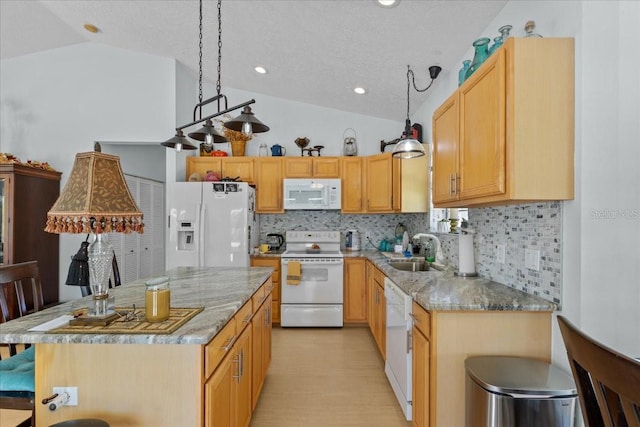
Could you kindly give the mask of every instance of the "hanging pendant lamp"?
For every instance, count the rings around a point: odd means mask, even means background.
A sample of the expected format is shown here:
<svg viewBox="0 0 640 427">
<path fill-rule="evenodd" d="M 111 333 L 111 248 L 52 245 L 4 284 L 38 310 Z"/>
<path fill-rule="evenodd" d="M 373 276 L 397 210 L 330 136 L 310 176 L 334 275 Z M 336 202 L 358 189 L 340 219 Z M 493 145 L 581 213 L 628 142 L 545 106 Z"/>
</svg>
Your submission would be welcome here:
<svg viewBox="0 0 640 427">
<path fill-rule="evenodd" d="M 249 105 L 255 103 L 254 99 L 245 102 L 231 107 L 227 107 L 227 97 L 221 93 L 221 55 L 222 43 L 221 0 L 217 0 L 218 16 L 218 73 L 216 85 L 217 95 L 213 97 L 203 101 L 202 90 L 202 0 L 199 0 L 199 7 L 199 87 L 199 100 L 194 109 L 192 122 L 176 128 L 176 135 L 160 145 L 176 149 L 176 151 L 197 149 L 184 135 L 182 129 L 204 122 L 202 126 L 197 130 L 188 134 L 189 137 L 207 144 L 230 142 L 225 136 L 219 134 L 215 128 L 211 119 L 244 107 L 243 113 L 236 120 L 242 117 L 241 126 L 236 130 L 253 133 L 266 132 L 269 128 L 257 119 L 253 114 Z M 202 107 L 216 100 L 218 104 L 218 111 L 202 118 Z M 228 126 L 224 123 L 226 128 L 235 130 L 232 124 Z M 224 101 L 224 107 L 222 107 L 221 101 Z"/>
<path fill-rule="evenodd" d="M 261 133 L 269 131 L 270 128 L 262 123 L 254 114 L 249 106 L 243 107 L 243 109 L 241 114 L 237 117 L 224 123 L 225 127 L 232 130 L 241 132 L 246 135 L 251 135 L 254 133 Z"/>
<path fill-rule="evenodd" d="M 405 128 L 400 140 L 394 147 L 392 156 L 400 158 L 407 159 L 424 156 L 426 154 L 422 143 L 416 139 L 412 137 L 410 114 L 410 77 L 412 78 L 414 89 L 419 92 L 424 92 L 430 88 L 433 82 L 438 76 L 441 71 L 441 67 L 437 66 L 433 66 L 429 67 L 431 81 L 425 89 L 418 89 L 415 83 L 415 77 L 413 72 L 408 64 L 407 79 L 407 117 L 405 123 Z"/>
</svg>

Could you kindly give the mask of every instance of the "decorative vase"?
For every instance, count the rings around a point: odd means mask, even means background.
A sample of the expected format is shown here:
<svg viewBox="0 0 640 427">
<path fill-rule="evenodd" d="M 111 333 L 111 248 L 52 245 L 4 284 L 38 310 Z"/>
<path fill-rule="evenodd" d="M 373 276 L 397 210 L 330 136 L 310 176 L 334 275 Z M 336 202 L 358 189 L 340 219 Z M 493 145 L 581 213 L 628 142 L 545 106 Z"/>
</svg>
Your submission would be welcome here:
<svg viewBox="0 0 640 427">
<path fill-rule="evenodd" d="M 465 80 L 469 78 L 482 64 L 489 56 L 488 48 L 489 38 L 481 38 L 474 41 L 473 44 L 475 51 L 474 57 L 469 68 L 466 73 Z"/>
<path fill-rule="evenodd" d="M 510 36 L 510 32 L 512 28 L 512 26 L 510 25 L 505 25 L 501 27 L 497 30 L 500 32 L 502 40 L 502 43 L 506 42 L 507 38 Z"/>
<path fill-rule="evenodd" d="M 232 154 L 233 157 L 244 156 L 245 156 L 246 142 L 245 140 L 231 140 L 230 142 Z"/>
<path fill-rule="evenodd" d="M 466 77 L 467 70 L 468 70 L 470 66 L 471 60 L 463 60 L 463 65 L 459 72 L 459 86 L 465 81 Z"/>
<path fill-rule="evenodd" d="M 499 48 L 503 45 L 503 40 L 501 36 L 499 36 L 494 38 L 494 42 L 492 46 L 489 49 L 489 55 L 491 55 Z"/>
</svg>

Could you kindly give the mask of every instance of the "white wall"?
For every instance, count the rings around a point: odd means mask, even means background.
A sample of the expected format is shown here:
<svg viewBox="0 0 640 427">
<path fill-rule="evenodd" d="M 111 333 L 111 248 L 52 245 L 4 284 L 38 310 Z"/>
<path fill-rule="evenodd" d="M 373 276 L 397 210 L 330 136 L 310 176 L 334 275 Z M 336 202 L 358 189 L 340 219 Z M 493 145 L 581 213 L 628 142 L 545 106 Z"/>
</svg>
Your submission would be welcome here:
<svg viewBox="0 0 640 427">
<path fill-rule="evenodd" d="M 65 183 L 76 153 L 93 150 L 93 141 L 164 141 L 174 128 L 175 92 L 174 60 L 130 52 L 101 45 L 86 43 L 0 61 L 0 151 L 12 153 L 25 161 L 29 159 L 47 162 L 62 173 L 61 190 Z M 60 235 L 60 300 L 69 300 L 80 296 L 79 288 L 64 286 L 71 256 L 77 252 L 84 235 Z M 35 228 L 44 224 L 33 224 Z"/>
<path fill-rule="evenodd" d="M 513 35 L 522 36 L 525 21 L 532 19 L 536 21 L 538 33 L 548 37 L 574 37 L 576 42 L 575 59 L 576 63 L 576 148 L 575 153 L 576 199 L 563 204 L 563 315 L 595 338 L 620 351 L 635 357 L 640 357 L 640 192 L 637 187 L 640 177 L 639 82 L 636 75 L 640 65 L 640 3 L 633 1 L 558 1 L 552 2 L 510 1 L 480 36 L 495 37 L 499 27 L 505 24 L 514 25 Z M 457 87 L 457 75 L 463 59 L 472 59 L 472 48 L 457 63 L 445 65 L 445 70 L 434 86 L 429 98 L 415 113 L 413 120 L 429 123 L 433 112 Z M 553 361 L 568 369 L 564 346 L 555 320 L 553 326 Z"/>
</svg>

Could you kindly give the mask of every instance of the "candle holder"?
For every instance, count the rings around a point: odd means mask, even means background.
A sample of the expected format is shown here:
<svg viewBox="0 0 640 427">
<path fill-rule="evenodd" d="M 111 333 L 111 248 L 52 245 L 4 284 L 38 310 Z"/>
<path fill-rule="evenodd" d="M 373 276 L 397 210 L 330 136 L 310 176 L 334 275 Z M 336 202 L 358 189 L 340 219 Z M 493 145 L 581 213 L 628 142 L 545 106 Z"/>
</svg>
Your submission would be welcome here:
<svg viewBox="0 0 640 427">
<path fill-rule="evenodd" d="M 449 219 L 450 227 L 450 233 L 456 233 L 457 231 L 457 225 L 459 220 L 457 219 Z"/>
</svg>

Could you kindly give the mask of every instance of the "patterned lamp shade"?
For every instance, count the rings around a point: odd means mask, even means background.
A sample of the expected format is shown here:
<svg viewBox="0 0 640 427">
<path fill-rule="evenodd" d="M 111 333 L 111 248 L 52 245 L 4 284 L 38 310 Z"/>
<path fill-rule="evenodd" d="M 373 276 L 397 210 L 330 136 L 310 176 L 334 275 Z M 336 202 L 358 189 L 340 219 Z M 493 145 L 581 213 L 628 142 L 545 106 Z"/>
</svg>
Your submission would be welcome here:
<svg viewBox="0 0 640 427">
<path fill-rule="evenodd" d="M 60 196 L 48 213 L 45 231 L 58 234 L 63 233 L 71 233 L 96 234 L 114 232 L 129 233 L 134 232 L 143 233 L 143 215 L 135 203 L 126 183 L 120 166 L 119 157 L 95 151 L 77 154 L 74 164 L 67 182 Z"/>
</svg>

